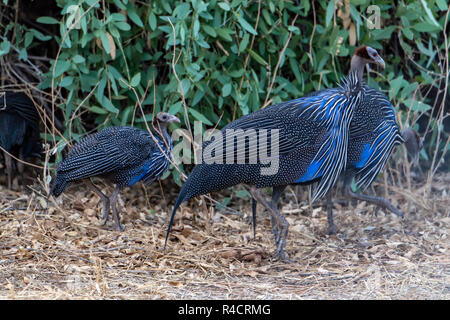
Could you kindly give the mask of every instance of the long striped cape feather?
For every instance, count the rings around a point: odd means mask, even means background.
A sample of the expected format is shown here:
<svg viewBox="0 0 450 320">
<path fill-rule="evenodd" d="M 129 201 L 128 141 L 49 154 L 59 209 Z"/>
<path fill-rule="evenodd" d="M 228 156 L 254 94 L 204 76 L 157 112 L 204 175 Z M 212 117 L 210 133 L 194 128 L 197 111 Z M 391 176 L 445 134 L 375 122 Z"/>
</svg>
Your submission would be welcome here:
<svg viewBox="0 0 450 320">
<path fill-rule="evenodd" d="M 371 99 L 370 104 L 372 108 L 380 108 L 382 112 L 382 116 L 375 130 L 376 136 L 371 143 L 370 148 L 372 151 L 364 166 L 356 172 L 356 185 L 364 190 L 368 187 L 382 170 L 390 156 L 395 145 L 405 142 L 400 132 L 395 116 L 395 110 L 387 97 L 380 92 L 372 88 L 366 87 L 367 92 L 366 97 Z M 356 137 L 359 133 L 360 135 L 363 128 L 359 128 L 350 126 L 350 135 Z"/>
<path fill-rule="evenodd" d="M 273 105 L 240 118 L 225 126 L 221 131 L 224 136 L 227 129 L 244 129 L 267 130 L 280 129 L 278 148 L 279 146 L 279 156 L 285 156 L 297 152 L 299 148 L 309 145 L 315 145 L 317 150 L 311 163 L 316 162 L 321 164 L 310 180 L 322 177 L 313 191 L 313 201 L 325 195 L 328 190 L 333 186 L 346 164 L 349 126 L 355 107 L 364 93 L 359 86 L 357 78 L 353 73 L 346 77 L 338 88 L 328 89 L 319 91 L 315 94 L 290 101 Z M 326 133 L 320 137 L 312 135 L 308 132 L 302 131 L 301 126 L 308 122 Z M 220 150 L 225 148 L 216 148 L 224 141 L 212 139 L 204 144 L 204 148 L 208 145 L 212 148 Z M 258 148 L 245 149 L 249 158 L 257 152 Z M 238 154 L 245 151 L 241 150 L 234 150 Z"/>
</svg>

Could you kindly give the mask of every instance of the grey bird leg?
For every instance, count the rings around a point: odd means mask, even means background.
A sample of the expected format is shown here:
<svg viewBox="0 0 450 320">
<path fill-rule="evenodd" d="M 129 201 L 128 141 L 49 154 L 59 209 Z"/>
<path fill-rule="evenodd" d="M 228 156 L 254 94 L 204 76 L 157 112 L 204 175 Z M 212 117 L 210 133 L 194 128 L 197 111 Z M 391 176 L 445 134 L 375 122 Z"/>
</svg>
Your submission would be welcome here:
<svg viewBox="0 0 450 320">
<path fill-rule="evenodd" d="M 4 153 L 5 158 L 5 162 L 6 170 L 8 178 L 8 189 L 10 189 L 11 191 L 12 183 L 12 160 L 10 156 L 8 154 Z"/>
<path fill-rule="evenodd" d="M 279 230 L 280 236 L 276 243 L 277 249 L 274 257 L 277 258 L 279 257 L 281 261 L 285 262 L 289 262 L 289 259 L 287 259 L 285 254 L 284 249 L 286 245 L 286 240 L 288 232 L 289 224 L 285 218 L 285 217 L 280 214 L 277 209 L 273 209 L 271 205 L 265 200 L 260 190 L 252 186 L 251 185 L 250 192 L 254 199 L 261 203 L 272 215 L 275 222 Z"/>
<path fill-rule="evenodd" d="M 90 179 L 87 179 L 86 182 L 87 186 L 99 196 L 103 204 L 102 212 L 102 216 L 103 224 L 104 226 L 106 224 L 109 216 L 110 206 L 110 200 L 100 189 L 96 187 Z"/>
<path fill-rule="evenodd" d="M 278 212 L 278 207 L 279 199 L 284 190 L 285 190 L 286 186 L 275 186 L 277 187 L 273 187 L 271 205 L 272 209 Z M 272 232 L 274 235 L 277 242 L 279 241 L 280 234 L 281 234 L 280 230 L 273 216 L 271 216 Z"/>
<path fill-rule="evenodd" d="M 346 176 L 344 183 L 344 191 L 345 195 L 351 198 L 372 203 L 380 207 L 390 211 L 398 216 L 403 218 L 404 216 L 403 212 L 400 211 L 396 208 L 387 200 L 381 197 L 376 196 L 372 196 L 354 193 L 351 189 L 351 183 L 353 176 Z"/>
<path fill-rule="evenodd" d="M 18 161 L 17 162 L 17 169 L 20 175 L 20 183 L 23 187 L 25 185 L 24 178 L 24 164 L 22 162 Z M 20 148 L 19 154 L 19 158 L 20 160 L 24 160 L 23 153 L 23 148 Z"/>
<path fill-rule="evenodd" d="M 114 220 L 119 231 L 124 231 L 124 227 L 121 225 L 119 216 L 117 208 L 117 202 L 120 189 L 117 185 L 116 186 L 111 197 L 110 197 Z"/>
<path fill-rule="evenodd" d="M 277 210 L 278 210 L 278 202 L 280 197 L 286 186 L 280 186 L 276 187 L 273 187 L 272 197 L 271 204 L 272 209 Z M 256 207 L 257 203 L 255 199 L 255 198 L 252 197 L 252 215 L 253 231 L 254 237 L 255 239 L 256 231 Z M 278 227 L 274 218 L 272 214 L 271 216 L 272 232 L 274 234 L 276 242 L 278 242 L 280 233 Z"/>
<path fill-rule="evenodd" d="M 329 235 L 335 235 L 337 232 L 334 222 L 333 213 L 333 203 L 332 199 L 331 192 L 329 191 L 326 198 L 327 213 L 328 227 L 327 232 L 325 232 Z"/>
<path fill-rule="evenodd" d="M 252 197 L 252 217 L 253 235 L 254 240 L 256 237 L 256 208 L 257 204 L 256 200 Z"/>
</svg>

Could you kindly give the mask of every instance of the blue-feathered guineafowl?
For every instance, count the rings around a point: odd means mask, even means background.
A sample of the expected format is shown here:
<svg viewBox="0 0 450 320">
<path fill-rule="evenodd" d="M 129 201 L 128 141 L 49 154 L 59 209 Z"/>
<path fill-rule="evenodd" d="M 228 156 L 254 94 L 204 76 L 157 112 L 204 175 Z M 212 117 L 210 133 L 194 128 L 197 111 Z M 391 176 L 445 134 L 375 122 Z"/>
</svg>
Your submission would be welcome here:
<svg viewBox="0 0 450 320">
<path fill-rule="evenodd" d="M 252 196 L 270 211 L 272 219 L 280 232 L 275 235 L 276 249 L 275 255 L 285 261 L 284 249 L 289 225 L 285 218 L 278 212 L 278 198 L 270 204 L 263 197 L 259 189 L 265 187 L 273 187 L 274 194 L 280 194 L 287 184 L 304 183 L 320 180 L 313 192 L 313 200 L 323 196 L 333 185 L 346 165 L 348 133 L 354 110 L 363 98 L 365 93 L 356 73 L 351 73 L 343 82 L 340 87 L 321 91 L 315 96 L 305 97 L 274 105 L 237 119 L 223 128 L 217 137 L 203 144 L 203 162 L 195 167 L 183 186 L 173 209 L 166 236 L 166 243 L 176 211 L 180 204 L 196 196 L 219 190 L 242 183 L 249 185 Z M 230 131 L 243 141 L 251 139 L 247 135 L 256 134 L 258 143 L 240 144 L 233 140 L 223 139 Z M 214 159 L 226 158 L 233 160 L 240 157 L 246 161 L 244 163 L 224 161 L 225 163 L 211 163 L 209 151 Z M 278 165 L 270 173 L 260 171 L 271 161 L 276 161 Z M 265 146 L 277 141 L 278 150 L 270 149 L 270 153 L 265 153 Z M 381 62 L 373 59 L 374 64 Z"/>
<path fill-rule="evenodd" d="M 40 120 L 38 113 L 33 103 L 28 96 L 20 92 L 15 93 L 9 91 L 5 92 L 0 92 L 0 146 L 8 152 L 16 157 L 23 160 L 27 157 L 32 156 L 40 157 L 42 150 L 41 148 L 39 128 Z M 8 188 L 11 189 L 12 183 L 12 158 L 5 152 L 4 156 L 8 181 Z M 20 173 L 23 174 L 23 165 L 19 163 L 18 168 Z"/>
<path fill-rule="evenodd" d="M 344 172 L 344 194 L 348 197 L 373 203 L 403 217 L 403 214 L 384 198 L 354 193 L 351 189 L 352 179 L 356 178 L 356 184 L 364 189 L 373 181 L 383 168 L 393 149 L 397 144 L 404 143 L 411 154 L 416 155 L 420 151 L 421 142 L 416 132 L 408 128 L 401 131 L 395 119 L 395 112 L 387 97 L 378 91 L 366 85 L 363 80 L 364 67 L 373 60 L 381 61 L 378 64 L 384 67 L 384 62 L 377 52 L 372 48 L 364 46 L 356 50 L 351 62 L 350 74 L 356 73 L 365 93 L 360 102 L 355 109 L 350 126 L 347 156 L 347 166 Z M 337 233 L 333 222 L 332 203 L 328 198 L 328 234 Z M 254 229 L 256 222 L 256 204 L 253 199 L 252 212 Z M 273 193 L 273 201 L 277 202 L 282 190 Z M 314 96 L 320 92 L 314 92 L 307 96 Z M 273 228 L 277 228 L 273 223 Z"/>
<path fill-rule="evenodd" d="M 104 225 L 107 222 L 111 205 L 115 222 L 119 230 L 123 230 L 120 221 L 116 205 L 118 195 L 121 188 L 132 186 L 141 180 L 147 184 L 157 180 L 168 168 L 170 164 L 170 153 L 172 149 L 172 141 L 167 131 L 167 126 L 173 122 L 179 122 L 178 117 L 160 111 L 153 121 L 153 135 L 146 131 L 130 127 L 109 127 L 95 134 L 89 135 L 77 143 L 69 152 L 66 158 L 57 166 L 56 175 L 50 191 L 54 196 L 58 196 L 62 193 L 69 183 L 79 180 L 99 176 L 117 185 L 109 198 L 98 189 L 90 180 L 86 181 L 89 187 L 98 194 L 103 203 L 102 215 Z"/>
</svg>

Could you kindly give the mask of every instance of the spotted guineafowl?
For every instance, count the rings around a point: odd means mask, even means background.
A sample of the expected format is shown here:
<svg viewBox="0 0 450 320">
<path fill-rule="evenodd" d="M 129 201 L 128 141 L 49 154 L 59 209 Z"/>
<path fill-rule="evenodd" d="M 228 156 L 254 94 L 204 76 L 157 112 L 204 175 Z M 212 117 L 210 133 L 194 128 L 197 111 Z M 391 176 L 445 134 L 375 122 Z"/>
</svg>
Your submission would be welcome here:
<svg viewBox="0 0 450 320">
<path fill-rule="evenodd" d="M 28 96 L 20 92 L 15 93 L 9 91 L 5 92 L 0 92 L 0 146 L 14 156 L 22 160 L 32 156 L 40 158 L 42 150 L 39 130 L 40 118 L 33 103 Z M 11 189 L 12 183 L 13 163 L 9 154 L 4 153 L 5 162 L 8 179 L 8 188 Z M 21 175 L 23 172 L 23 165 L 19 162 L 17 166 Z"/>
<path fill-rule="evenodd" d="M 159 112 L 153 122 L 153 136 L 148 132 L 140 129 L 129 127 L 109 127 L 95 134 L 90 135 L 79 141 L 69 152 L 66 158 L 57 166 L 56 176 L 49 192 L 55 196 L 59 196 L 70 182 L 85 179 L 89 187 L 98 194 L 103 203 L 102 215 L 104 225 L 107 222 L 111 205 L 115 222 L 119 230 L 123 230 L 119 217 L 116 205 L 118 195 L 121 188 L 132 186 L 140 181 L 148 184 L 158 179 L 168 168 L 170 164 L 170 153 L 172 149 L 172 141 L 167 131 L 167 126 L 173 122 L 180 122 L 177 117 L 167 113 Z M 87 178 L 96 177 L 101 177 L 116 185 L 111 197 L 107 197 Z"/>
<path fill-rule="evenodd" d="M 356 106 L 350 126 L 347 156 L 347 166 L 343 174 L 344 178 L 344 194 L 348 197 L 376 204 L 402 217 L 403 213 L 396 208 L 384 198 L 355 193 L 351 189 L 351 183 L 356 177 L 356 184 L 363 189 L 368 187 L 381 171 L 394 148 L 397 144 L 404 143 L 409 153 L 414 156 L 418 154 L 422 143 L 416 132 L 409 128 L 400 130 L 395 118 L 395 111 L 387 97 L 378 91 L 366 85 L 363 80 L 364 67 L 373 60 L 380 61 L 379 65 L 384 66 L 384 62 L 375 49 L 366 46 L 356 49 L 351 62 L 350 74 L 356 73 L 358 80 L 364 88 L 365 93 L 359 104 Z M 328 210 L 328 234 L 335 234 L 336 230 L 333 219 L 332 202 L 329 198 L 327 202 Z M 252 212 L 254 229 L 256 222 L 256 203 L 253 199 Z M 273 193 L 273 203 L 277 203 L 283 189 Z M 313 96 L 319 93 L 315 92 L 308 95 Z M 274 222 L 272 227 L 276 229 Z"/>
<path fill-rule="evenodd" d="M 252 196 L 268 210 L 279 232 L 275 236 L 276 249 L 275 256 L 286 261 L 284 249 L 289 225 L 286 219 L 278 212 L 277 203 L 269 204 L 264 198 L 259 189 L 265 187 L 273 187 L 274 193 L 281 193 L 285 186 L 294 183 L 304 183 L 320 180 L 313 192 L 313 200 L 323 196 L 334 184 L 346 166 L 348 133 L 354 110 L 363 98 L 365 93 L 355 72 L 346 77 L 338 88 L 323 90 L 314 96 L 305 97 L 270 106 L 235 120 L 223 128 L 218 136 L 203 144 L 203 161 L 194 168 L 181 190 L 172 212 L 166 236 L 166 243 L 177 208 L 184 202 L 196 196 L 219 190 L 242 183 L 249 185 Z M 226 136 L 231 132 L 243 143 L 221 138 Z M 251 141 L 253 133 L 258 137 L 258 143 L 245 143 L 249 135 Z M 275 142 L 276 148 L 267 152 L 266 146 Z M 236 160 L 236 156 L 247 161 L 242 163 L 222 160 Z M 277 163 L 267 172 L 261 172 L 269 164 Z M 381 63 L 383 60 L 371 59 L 372 63 Z M 220 161 L 211 161 L 211 157 Z M 248 161 L 257 157 L 257 161 Z"/>
</svg>

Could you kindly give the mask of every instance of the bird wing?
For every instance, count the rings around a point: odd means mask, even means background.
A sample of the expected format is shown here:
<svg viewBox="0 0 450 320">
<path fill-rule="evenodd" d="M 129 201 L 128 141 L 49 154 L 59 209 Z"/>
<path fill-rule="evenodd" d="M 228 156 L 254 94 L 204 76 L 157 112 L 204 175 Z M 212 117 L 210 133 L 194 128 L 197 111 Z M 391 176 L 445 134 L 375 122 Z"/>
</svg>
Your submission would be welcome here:
<svg viewBox="0 0 450 320">
<path fill-rule="evenodd" d="M 304 147 L 314 145 L 317 150 L 311 163 L 315 168 L 310 180 L 322 177 L 314 192 L 313 200 L 324 195 L 335 182 L 346 163 L 348 135 L 348 130 L 355 106 L 360 101 L 363 91 L 350 92 L 346 88 L 352 86 L 345 84 L 337 89 L 322 90 L 313 95 L 274 105 L 250 114 L 232 122 L 220 131 L 222 137 L 226 135 L 226 130 L 234 129 L 279 130 L 278 138 L 279 156 L 286 156 L 299 151 Z M 226 139 L 217 138 L 206 142 L 203 147 L 208 147 L 217 151 L 219 155 L 226 150 L 224 145 Z M 248 152 L 248 159 L 261 151 L 256 147 L 247 147 L 243 148 L 234 143 L 234 151 L 239 154 Z M 206 163 L 213 159 L 205 158 L 205 152 L 203 159 Z M 217 152 L 213 158 L 217 158 Z"/>
<path fill-rule="evenodd" d="M 386 96 L 374 89 L 370 89 L 370 95 L 370 105 L 380 109 L 382 113 L 380 121 L 374 132 L 376 135 L 369 148 L 370 154 L 364 166 L 356 172 L 356 182 L 357 186 L 363 189 L 367 188 L 382 170 L 386 163 L 396 144 L 405 142 L 401 135 L 395 116 L 395 110 Z M 357 134 L 353 128 L 350 132 L 352 136 Z"/>
<path fill-rule="evenodd" d="M 148 156 L 148 150 L 143 149 L 143 145 L 139 139 L 140 133 L 135 131 L 139 129 L 124 127 L 111 127 L 89 136 L 83 139 L 72 148 L 65 159 L 59 165 L 57 169 L 57 173 L 67 173 L 71 180 L 76 180 L 94 176 L 106 174 L 140 165 Z"/>
</svg>

